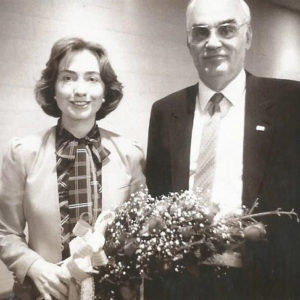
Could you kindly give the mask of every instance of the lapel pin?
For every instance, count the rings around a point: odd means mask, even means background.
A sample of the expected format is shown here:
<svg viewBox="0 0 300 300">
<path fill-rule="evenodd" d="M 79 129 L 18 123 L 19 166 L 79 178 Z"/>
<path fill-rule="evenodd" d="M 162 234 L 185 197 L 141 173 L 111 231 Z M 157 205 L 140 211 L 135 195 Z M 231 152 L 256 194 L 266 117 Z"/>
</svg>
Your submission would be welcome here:
<svg viewBox="0 0 300 300">
<path fill-rule="evenodd" d="M 265 131 L 266 129 L 266 127 L 261 125 L 257 125 L 256 128 L 257 131 Z"/>
</svg>

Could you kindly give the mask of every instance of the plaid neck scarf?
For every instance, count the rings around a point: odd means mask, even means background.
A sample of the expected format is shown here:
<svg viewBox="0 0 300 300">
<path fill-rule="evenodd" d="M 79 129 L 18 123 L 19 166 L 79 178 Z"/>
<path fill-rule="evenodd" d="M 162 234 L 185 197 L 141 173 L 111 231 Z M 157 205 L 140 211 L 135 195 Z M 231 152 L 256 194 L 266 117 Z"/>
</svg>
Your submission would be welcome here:
<svg viewBox="0 0 300 300">
<path fill-rule="evenodd" d="M 82 218 L 91 224 L 95 221 L 101 210 L 102 202 L 102 178 L 101 174 L 102 168 L 102 161 L 109 155 L 109 151 L 104 148 L 101 144 L 100 132 L 96 123 L 85 138 L 78 139 L 62 127 L 61 122 L 59 120 L 56 133 L 56 145 L 58 184 L 60 207 L 61 216 L 62 244 L 64 249 L 67 249 L 66 255 L 68 256 L 68 243 L 72 237 L 72 230 L 77 221 Z"/>
</svg>

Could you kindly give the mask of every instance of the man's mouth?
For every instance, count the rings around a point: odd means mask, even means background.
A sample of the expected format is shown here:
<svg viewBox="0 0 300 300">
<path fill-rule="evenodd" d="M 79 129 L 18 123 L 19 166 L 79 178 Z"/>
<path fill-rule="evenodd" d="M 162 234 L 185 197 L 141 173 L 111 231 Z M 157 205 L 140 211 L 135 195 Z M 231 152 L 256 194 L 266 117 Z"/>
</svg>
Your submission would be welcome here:
<svg viewBox="0 0 300 300">
<path fill-rule="evenodd" d="M 225 55 L 217 54 L 211 54 L 209 55 L 205 55 L 204 57 L 205 59 L 218 60 L 223 60 L 227 57 Z"/>
</svg>

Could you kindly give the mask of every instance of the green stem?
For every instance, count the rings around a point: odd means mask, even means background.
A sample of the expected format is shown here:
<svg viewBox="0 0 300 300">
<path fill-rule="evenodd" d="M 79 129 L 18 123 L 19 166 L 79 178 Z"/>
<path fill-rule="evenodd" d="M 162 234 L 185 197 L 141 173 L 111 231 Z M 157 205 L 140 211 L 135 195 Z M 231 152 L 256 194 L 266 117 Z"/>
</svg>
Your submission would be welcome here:
<svg viewBox="0 0 300 300">
<path fill-rule="evenodd" d="M 261 213 L 251 214 L 243 216 L 237 217 L 239 218 L 235 218 L 232 220 L 242 220 L 249 219 L 266 216 L 271 215 L 278 215 L 276 216 L 286 215 L 290 217 L 294 217 L 293 216 L 299 221 L 299 220 L 298 216 L 296 212 L 292 211 L 289 212 L 285 211 L 276 210 L 276 211 L 263 212 Z"/>
</svg>

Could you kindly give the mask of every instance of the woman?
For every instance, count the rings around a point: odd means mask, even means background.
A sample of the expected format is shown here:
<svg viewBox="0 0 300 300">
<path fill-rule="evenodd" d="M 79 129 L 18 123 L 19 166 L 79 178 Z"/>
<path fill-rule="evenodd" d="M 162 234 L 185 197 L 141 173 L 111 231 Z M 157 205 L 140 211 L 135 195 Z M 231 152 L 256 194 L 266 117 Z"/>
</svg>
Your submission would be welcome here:
<svg viewBox="0 0 300 300">
<path fill-rule="evenodd" d="M 57 41 L 53 46 L 50 57 L 35 88 L 36 99 L 46 114 L 59 119 L 56 126 L 29 137 L 13 139 L 3 157 L 0 197 L 0 252 L 1 258 L 23 286 L 23 291 L 15 293 L 17 299 L 26 299 L 29 289 L 24 287 L 33 286 L 37 288 L 37 295 L 28 295 L 29 300 L 40 294 L 46 299 L 66 299 L 71 281 L 56 263 L 69 256 L 68 242 L 72 239 L 72 230 L 78 219 L 85 218 L 91 225 L 101 210 L 112 209 L 125 200 L 145 182 L 142 170 L 143 153 L 136 145 L 116 134 L 97 127 L 96 121 L 103 118 L 117 107 L 122 97 L 122 87 L 111 66 L 104 50 L 100 45 L 77 38 L 69 38 Z M 27 222 L 28 228 L 28 243 L 25 239 L 24 229 Z"/>
</svg>

